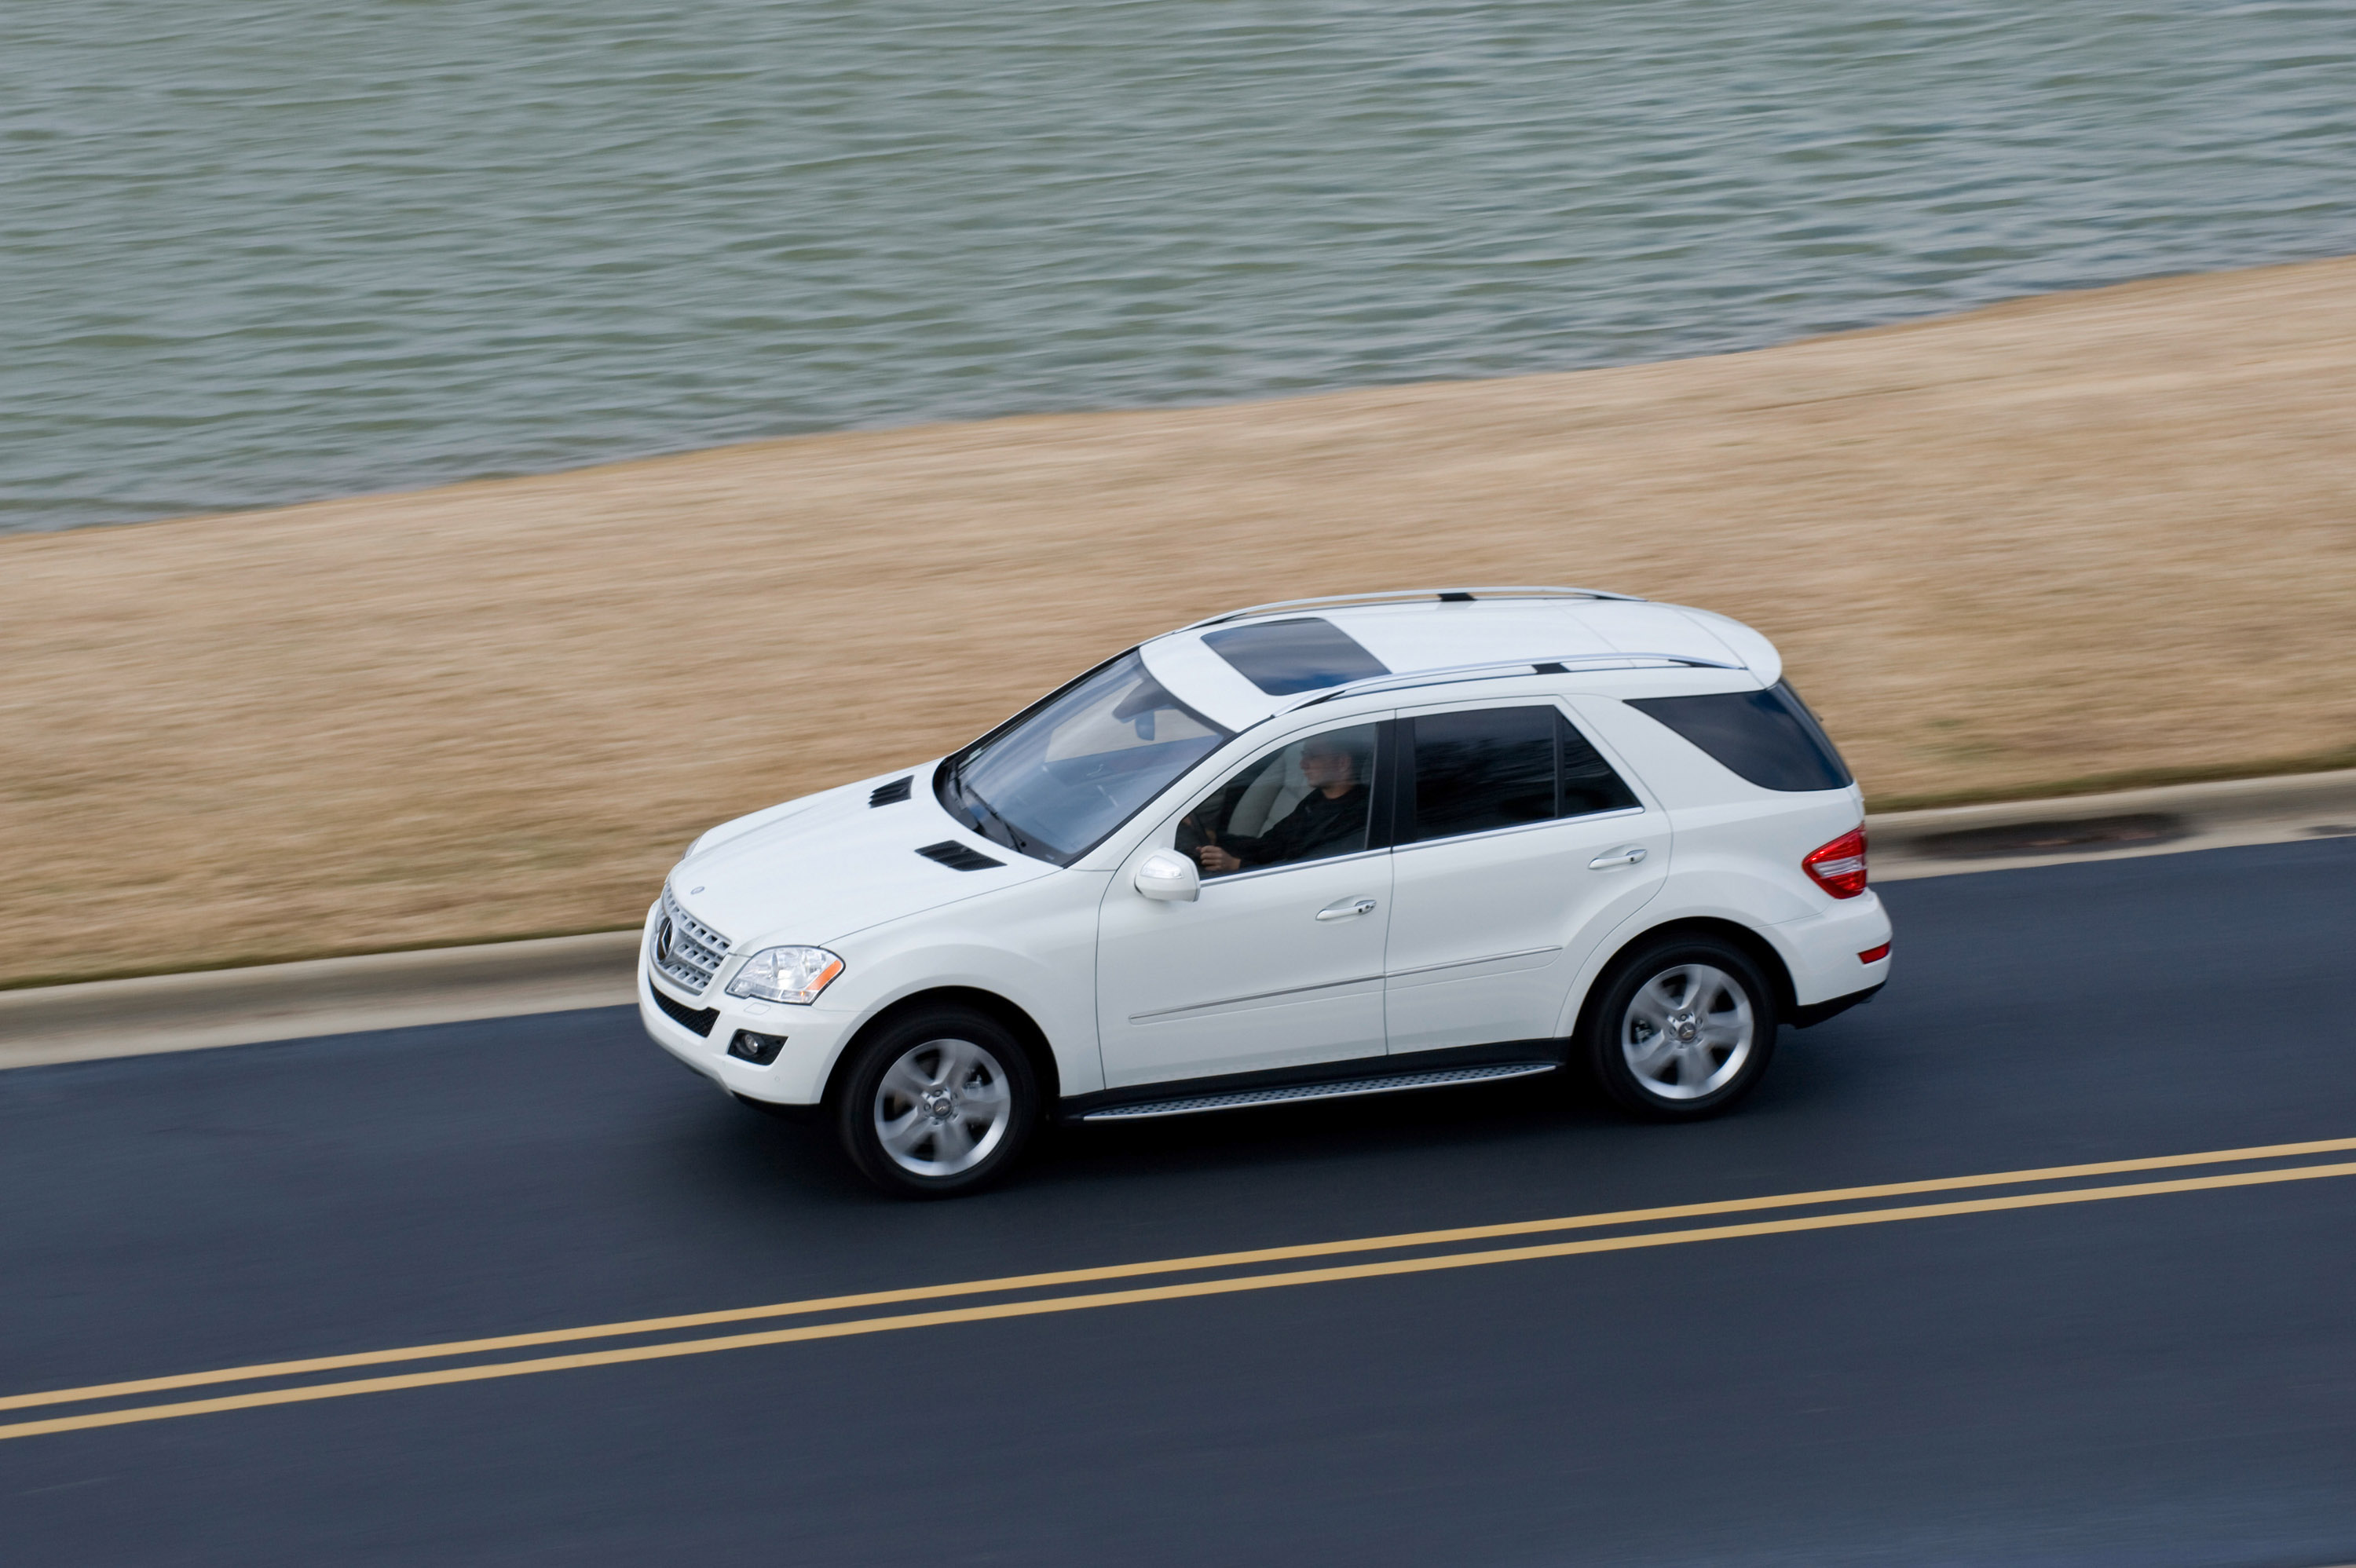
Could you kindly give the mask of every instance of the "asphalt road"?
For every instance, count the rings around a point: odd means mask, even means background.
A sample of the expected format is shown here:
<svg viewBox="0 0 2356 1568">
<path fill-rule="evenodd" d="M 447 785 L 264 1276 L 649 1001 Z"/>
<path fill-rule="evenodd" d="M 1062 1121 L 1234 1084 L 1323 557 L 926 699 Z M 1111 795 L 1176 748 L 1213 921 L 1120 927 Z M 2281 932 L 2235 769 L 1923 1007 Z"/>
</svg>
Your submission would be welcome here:
<svg viewBox="0 0 2356 1568">
<path fill-rule="evenodd" d="M 2356 1559 L 2356 1175 L 1758 1235 L 923 1327 L 0 1440 L 0 1559 L 14 1563 L 1941 1563 L 2319 1564 Z M 1876 1004 L 1785 1040 L 1763 1091 L 1730 1119 L 1688 1128 L 1628 1125 L 1590 1099 L 1517 1085 L 1057 1135 L 1004 1190 L 950 1205 L 893 1204 L 854 1183 L 812 1134 L 733 1107 L 642 1040 L 626 1010 L 601 1010 L 0 1073 L 0 1394 L 1020 1273 L 1626 1209 L 2356 1136 L 2356 839 L 1922 880 L 1884 890 L 1900 923 L 1897 977 Z"/>
</svg>

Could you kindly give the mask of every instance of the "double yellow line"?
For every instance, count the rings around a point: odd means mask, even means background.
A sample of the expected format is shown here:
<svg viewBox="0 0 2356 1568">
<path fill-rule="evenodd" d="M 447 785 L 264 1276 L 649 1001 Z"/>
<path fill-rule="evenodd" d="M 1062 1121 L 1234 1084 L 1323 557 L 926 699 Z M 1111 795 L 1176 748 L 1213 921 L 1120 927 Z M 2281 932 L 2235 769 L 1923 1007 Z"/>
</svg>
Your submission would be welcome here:
<svg viewBox="0 0 2356 1568">
<path fill-rule="evenodd" d="M 842 1317 L 791 1327 L 239 1392 L 208 1398 L 145 1403 L 0 1424 L 0 1438 L 13 1438 L 273 1405 L 884 1332 L 1602 1253 L 2356 1175 L 2356 1162 L 2286 1165 L 2278 1162 L 2356 1149 L 2350 1138 L 2030 1169 L 1414 1232 L 1002 1277 L 269 1363 L 0 1397 L 0 1411 L 130 1399 L 160 1392 L 417 1361 L 477 1357 L 531 1347 L 652 1336 L 764 1319 L 857 1313 L 862 1309 L 1168 1275 L 1227 1271 L 1210 1277 L 1120 1289 L 1052 1295 L 912 1312 Z M 2265 1168 L 2144 1182 L 2055 1189 L 2052 1183 L 2132 1173 L 2263 1162 Z M 1880 1205 L 1728 1224 L 1628 1230 L 1662 1221 L 1858 1203 Z M 1483 1250 L 1430 1251 L 1472 1242 L 1608 1228 L 1622 1233 Z M 1999 1187 L 2040 1189 L 1922 1204 L 1883 1205 L 1885 1200 Z M 1262 1265 L 1407 1250 L 1419 1255 L 1261 1273 Z"/>
</svg>

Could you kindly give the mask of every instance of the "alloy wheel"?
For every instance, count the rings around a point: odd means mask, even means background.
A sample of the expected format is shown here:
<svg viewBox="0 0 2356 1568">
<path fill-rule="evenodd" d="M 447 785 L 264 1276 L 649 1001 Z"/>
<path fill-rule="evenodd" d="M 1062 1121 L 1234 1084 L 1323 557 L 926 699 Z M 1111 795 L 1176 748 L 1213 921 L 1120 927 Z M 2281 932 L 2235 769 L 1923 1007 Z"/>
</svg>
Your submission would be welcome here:
<svg viewBox="0 0 2356 1568">
<path fill-rule="evenodd" d="M 1014 1100 L 1004 1068 L 987 1048 L 963 1039 L 935 1039 L 909 1048 L 884 1071 L 877 1086 L 873 1109 L 874 1131 L 884 1154 L 900 1168 L 916 1176 L 937 1178 L 959 1175 L 980 1164 L 1001 1142 L 1013 1120 Z"/>
<path fill-rule="evenodd" d="M 1705 1097 L 1737 1078 L 1751 1053 L 1757 1027 L 1751 1000 L 1742 984 L 1722 968 L 1690 962 L 1663 969 L 1637 989 L 1625 1009 L 1620 1030 L 1620 1046 L 1627 1067 L 1643 1091 L 1665 1100 L 1682 1101 Z"/>
</svg>

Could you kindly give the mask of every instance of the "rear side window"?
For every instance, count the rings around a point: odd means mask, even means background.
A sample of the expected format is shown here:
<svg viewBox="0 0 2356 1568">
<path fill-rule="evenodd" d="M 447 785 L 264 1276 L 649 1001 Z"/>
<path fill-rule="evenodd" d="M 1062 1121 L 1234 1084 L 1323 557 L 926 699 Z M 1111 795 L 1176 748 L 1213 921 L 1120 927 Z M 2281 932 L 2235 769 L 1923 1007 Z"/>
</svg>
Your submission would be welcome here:
<svg viewBox="0 0 2356 1568">
<path fill-rule="evenodd" d="M 1580 732 L 1552 707 L 1524 706 L 1415 717 L 1408 725 L 1414 768 L 1406 841 L 1432 839 L 1634 805 L 1633 794 Z"/>
<path fill-rule="evenodd" d="M 1627 700 L 1627 705 L 1660 721 L 1748 782 L 1774 791 L 1806 792 L 1847 787 L 1853 778 L 1828 737 L 1786 682 L 1762 691 Z"/>
</svg>

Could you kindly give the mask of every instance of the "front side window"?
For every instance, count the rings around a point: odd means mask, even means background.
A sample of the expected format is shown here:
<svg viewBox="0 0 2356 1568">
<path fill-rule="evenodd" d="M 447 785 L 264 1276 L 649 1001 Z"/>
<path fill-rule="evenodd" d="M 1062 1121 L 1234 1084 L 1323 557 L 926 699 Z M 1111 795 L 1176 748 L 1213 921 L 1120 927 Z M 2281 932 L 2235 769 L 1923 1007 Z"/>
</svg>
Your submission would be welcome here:
<svg viewBox="0 0 2356 1568">
<path fill-rule="evenodd" d="M 1133 651 L 1088 674 L 948 761 L 936 781 L 943 805 L 988 837 L 1036 858 L 1065 865 L 1090 849 L 1232 735 L 1178 700 L 1154 678 Z"/>
<path fill-rule="evenodd" d="M 1408 720 L 1413 777 L 1407 842 L 1433 839 L 1633 806 L 1639 803 L 1608 763 L 1558 710 L 1549 706 L 1522 706 L 1418 716 Z"/>
<path fill-rule="evenodd" d="M 1808 792 L 1846 788 L 1852 776 L 1830 740 L 1788 683 L 1780 682 L 1771 688 L 1756 691 L 1627 700 L 1627 705 L 1660 721 L 1747 782 L 1772 791 Z"/>
<path fill-rule="evenodd" d="M 1368 847 L 1378 725 L 1368 723 L 1325 731 L 1297 741 L 1252 763 L 1191 811 L 1179 826 L 1175 848 L 1196 861 L 1205 879 L 1356 852 Z"/>
</svg>

